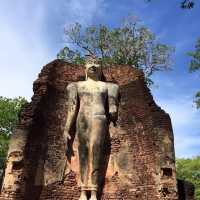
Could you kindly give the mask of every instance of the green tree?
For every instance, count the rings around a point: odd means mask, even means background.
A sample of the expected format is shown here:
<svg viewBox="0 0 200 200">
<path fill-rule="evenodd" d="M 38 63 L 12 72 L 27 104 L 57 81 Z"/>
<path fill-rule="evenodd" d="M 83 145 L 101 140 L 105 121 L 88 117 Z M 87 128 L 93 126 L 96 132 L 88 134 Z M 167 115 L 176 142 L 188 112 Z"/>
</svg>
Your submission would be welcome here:
<svg viewBox="0 0 200 200">
<path fill-rule="evenodd" d="M 177 178 L 183 180 L 188 181 L 194 184 L 195 188 L 195 197 L 196 199 L 200 199 L 200 156 L 198 156 L 190 159 L 186 159 L 180 158 L 176 160 Z"/>
<path fill-rule="evenodd" d="M 66 40 L 69 44 L 65 48 L 60 51 L 57 57 L 73 63 L 84 63 L 84 55 L 88 54 L 99 58 L 103 64 L 127 64 L 143 70 L 145 74 L 147 79 L 156 71 L 164 71 L 170 69 L 170 65 L 172 60 L 171 56 L 174 50 L 174 48 L 162 43 L 158 42 L 154 34 L 146 27 L 141 25 L 141 24 L 137 18 L 133 16 L 130 16 L 126 18 L 121 26 L 116 28 L 110 28 L 104 25 L 89 26 L 85 28 L 80 24 L 76 23 L 71 25 L 65 28 L 65 32 Z"/>
<path fill-rule="evenodd" d="M 7 153 L 9 140 L 12 133 L 15 127 L 18 120 L 18 116 L 23 105 L 27 102 L 25 99 L 25 98 L 20 97 L 12 99 L 0 96 L 0 169 L 1 169 L 5 159 Z"/>
<path fill-rule="evenodd" d="M 199 38 L 195 46 L 195 50 L 193 52 L 189 52 L 188 55 L 192 58 L 190 64 L 189 68 L 190 72 L 195 72 L 200 71 L 200 38 Z M 195 96 L 196 98 L 195 102 L 197 106 L 197 108 L 200 108 L 200 91 L 198 91 Z"/>
<path fill-rule="evenodd" d="M 195 3 L 193 0 L 183 0 L 181 3 L 181 8 L 186 9 L 190 9 L 194 7 Z"/>
<path fill-rule="evenodd" d="M 181 8 L 186 9 L 192 9 L 194 7 L 195 3 L 195 1 L 193 0 L 182 0 L 180 4 L 181 6 Z M 146 1 L 150 2 L 153 0 L 148 0 Z"/>
</svg>

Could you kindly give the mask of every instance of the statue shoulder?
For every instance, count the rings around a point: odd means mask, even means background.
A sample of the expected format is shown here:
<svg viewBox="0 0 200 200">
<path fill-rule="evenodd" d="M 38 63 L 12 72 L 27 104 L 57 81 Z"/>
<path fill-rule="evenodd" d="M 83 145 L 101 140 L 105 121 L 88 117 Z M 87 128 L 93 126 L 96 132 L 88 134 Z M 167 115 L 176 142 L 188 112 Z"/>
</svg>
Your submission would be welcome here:
<svg viewBox="0 0 200 200">
<path fill-rule="evenodd" d="M 69 83 L 66 87 L 65 92 L 65 94 L 68 99 L 72 98 L 73 99 L 77 97 L 78 93 L 78 89 L 77 82 L 73 82 Z"/>
<path fill-rule="evenodd" d="M 78 81 L 76 82 L 72 82 L 67 85 L 66 90 L 67 93 L 78 93 L 78 92 L 80 89 L 83 83 L 82 82 L 84 81 Z"/>
<path fill-rule="evenodd" d="M 85 81 L 78 81 L 76 82 L 72 82 L 68 84 L 66 90 L 69 91 L 74 91 L 78 92 L 78 91 L 81 87 L 85 85 Z"/>
<path fill-rule="evenodd" d="M 77 82 L 72 82 L 68 84 L 66 88 L 68 90 L 73 90 L 77 89 Z"/>
<path fill-rule="evenodd" d="M 108 82 L 106 83 L 107 85 L 108 90 L 113 90 L 118 91 L 119 89 L 119 85 L 115 83 Z"/>
</svg>

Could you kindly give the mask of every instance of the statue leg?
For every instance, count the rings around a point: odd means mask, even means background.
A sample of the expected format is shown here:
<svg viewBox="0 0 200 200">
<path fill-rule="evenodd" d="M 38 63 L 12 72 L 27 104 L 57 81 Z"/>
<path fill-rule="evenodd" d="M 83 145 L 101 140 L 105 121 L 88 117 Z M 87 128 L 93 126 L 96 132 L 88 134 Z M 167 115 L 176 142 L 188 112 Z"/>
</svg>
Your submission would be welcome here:
<svg viewBox="0 0 200 200">
<path fill-rule="evenodd" d="M 88 136 L 88 131 L 82 131 L 78 133 L 79 144 L 78 148 L 79 156 L 80 177 L 81 185 L 81 195 L 79 199 L 80 200 L 87 200 L 87 197 L 86 192 L 88 189 L 88 172 L 89 154 L 89 150 L 88 143 L 89 145 Z"/>
<path fill-rule="evenodd" d="M 88 172 L 89 154 L 89 134 L 91 129 L 90 127 L 91 121 L 90 123 L 90 118 L 83 113 L 79 113 L 77 120 L 76 128 L 78 139 L 78 144 L 79 162 L 80 179 L 81 185 L 80 183 L 81 189 L 81 190 L 85 191 L 89 189 L 87 189 L 88 183 Z"/>
<path fill-rule="evenodd" d="M 81 187 L 83 190 L 87 190 L 88 178 L 88 169 L 89 155 L 89 151 L 87 138 L 83 135 L 85 134 L 80 134 L 79 137 L 79 145 L 78 149 L 79 153 L 79 163 L 80 169 L 81 183 Z"/>
<path fill-rule="evenodd" d="M 88 148 L 87 143 L 84 138 L 85 137 L 80 136 L 79 139 L 79 161 L 81 181 L 81 194 L 79 200 L 87 200 L 87 194 L 86 196 L 88 177 Z"/>
<path fill-rule="evenodd" d="M 102 154 L 102 146 L 105 138 L 105 134 L 107 131 L 107 123 L 106 118 L 103 114 L 102 116 L 95 117 L 93 120 L 92 126 L 92 130 L 90 134 L 90 143 L 89 154 L 90 162 L 89 181 L 89 185 L 88 185 L 91 191 L 91 196 L 90 200 L 97 200 L 97 195 L 99 178 L 100 162 L 100 161 Z"/>
<path fill-rule="evenodd" d="M 91 191 L 91 195 L 90 200 L 97 200 L 97 191 Z"/>
<path fill-rule="evenodd" d="M 87 200 L 87 195 L 85 190 L 81 190 L 81 194 L 79 200 Z"/>
</svg>

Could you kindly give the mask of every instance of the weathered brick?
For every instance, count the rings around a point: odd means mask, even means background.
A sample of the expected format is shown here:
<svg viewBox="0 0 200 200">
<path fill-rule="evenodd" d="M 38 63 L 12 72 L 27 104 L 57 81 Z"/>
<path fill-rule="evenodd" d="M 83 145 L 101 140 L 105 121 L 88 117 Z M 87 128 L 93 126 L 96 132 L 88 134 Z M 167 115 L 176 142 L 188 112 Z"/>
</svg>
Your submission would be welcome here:
<svg viewBox="0 0 200 200">
<path fill-rule="evenodd" d="M 130 66 L 117 66 L 108 67 L 104 69 L 105 80 L 117 83 L 120 87 L 120 94 L 119 117 L 117 128 L 110 124 L 109 133 L 104 147 L 104 159 L 102 159 L 102 170 L 100 182 L 102 190 L 99 195 L 101 200 L 177 200 L 177 194 L 173 133 L 169 115 L 156 105 L 150 92 L 144 81 L 144 77 L 142 72 Z M 34 93 L 31 103 L 25 107 L 21 114 L 19 123 L 16 130 L 21 129 L 16 136 L 24 138 L 24 144 L 20 147 L 23 154 L 23 167 L 19 169 L 12 169 L 11 175 L 5 170 L 5 176 L 10 176 L 15 183 L 15 187 L 4 181 L 2 190 L 1 199 L 20 199 L 31 200 L 35 199 L 42 200 L 77 200 L 80 194 L 80 189 L 78 185 L 79 178 L 78 167 L 77 140 L 75 136 L 73 150 L 75 151 L 71 155 L 71 161 L 65 171 L 65 179 L 61 182 L 56 182 L 43 187 L 46 176 L 51 177 L 53 182 L 59 174 L 62 166 L 66 159 L 64 144 L 62 136 L 66 117 L 67 104 L 66 99 L 65 88 L 69 82 L 83 79 L 84 75 L 84 68 L 61 61 L 56 60 L 44 67 L 38 77 L 33 86 Z M 7 165 L 11 164 L 8 158 Z"/>
</svg>

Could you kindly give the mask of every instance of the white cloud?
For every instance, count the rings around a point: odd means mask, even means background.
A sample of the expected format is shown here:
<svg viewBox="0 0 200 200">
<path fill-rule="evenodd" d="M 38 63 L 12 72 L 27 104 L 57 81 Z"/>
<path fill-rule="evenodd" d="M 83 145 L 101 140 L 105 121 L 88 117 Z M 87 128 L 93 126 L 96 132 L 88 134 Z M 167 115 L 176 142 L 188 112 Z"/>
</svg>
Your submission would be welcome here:
<svg viewBox="0 0 200 200">
<path fill-rule="evenodd" d="M 17 5 L 16 2 L 12 4 L 13 8 L 16 3 L 15 11 L 6 14 L 3 6 L 0 10 L 0 22 L 1 26 L 0 39 L 1 46 L 0 53 L 0 95 L 10 97 L 20 96 L 24 96 L 29 99 L 32 95 L 32 83 L 36 78 L 40 70 L 41 66 L 47 62 L 51 56 L 51 54 L 47 47 L 47 45 L 45 42 L 42 28 L 43 28 L 44 19 L 45 11 L 42 4 L 37 4 L 30 12 L 30 8 L 28 4 L 22 2 L 21 6 Z M 5 7 L 8 5 L 4 5 Z"/>
<path fill-rule="evenodd" d="M 179 157 L 190 157 L 195 156 L 200 154 L 200 122 L 199 124 L 200 113 L 195 107 L 193 103 L 192 95 L 187 94 L 189 95 L 181 94 L 179 93 L 172 98 L 160 97 L 156 94 L 156 102 L 160 102 L 158 104 L 170 115 L 174 132 L 176 156 Z"/>
<path fill-rule="evenodd" d="M 181 96 L 177 96 L 177 98 L 173 99 L 160 99 L 159 102 L 160 105 L 165 108 L 170 115 L 173 121 L 176 125 L 177 126 L 183 126 L 188 123 L 192 125 L 193 124 L 198 122 L 198 117 L 197 119 L 198 112 L 194 106 L 191 98 Z M 183 98 L 185 99 L 182 99 Z"/>
<path fill-rule="evenodd" d="M 188 130 L 188 134 L 183 133 L 183 136 L 181 132 L 180 133 L 177 137 L 175 133 L 175 142 L 176 156 L 179 157 L 186 157 L 184 158 L 193 157 L 199 155 L 200 155 L 200 137 L 200 133 L 198 133 L 199 135 L 190 135 L 189 131 Z M 183 132 L 185 132 L 184 129 Z"/>
<path fill-rule="evenodd" d="M 0 13 L 0 22 L 1 26 L 0 37 L 0 42 L 1 46 L 0 51 L 0 95 L 10 97 L 23 96 L 29 99 L 32 95 L 32 83 L 37 77 L 37 75 L 40 71 L 41 67 L 49 62 L 56 57 L 56 53 L 62 44 L 57 42 L 61 37 L 60 33 L 57 30 L 58 26 L 64 28 L 64 23 L 70 23 L 77 20 L 82 24 L 90 23 L 96 18 L 94 17 L 101 15 L 101 12 L 104 6 L 104 1 L 100 0 L 73 0 L 56 2 L 52 1 L 48 1 L 32 0 L 28 1 L 24 0 L 18 0 L 14 1 L 9 0 L 1 2 Z"/>
<path fill-rule="evenodd" d="M 70 22 L 74 22 L 78 21 L 80 23 L 84 25 L 89 24 L 93 22 L 95 22 L 98 17 L 103 15 L 106 4 L 104 0 L 79 0 L 73 1 L 75 0 L 69 0 L 67 4 L 66 2 L 66 8 L 69 13 Z M 68 24 L 68 21 L 67 22 Z"/>
</svg>

